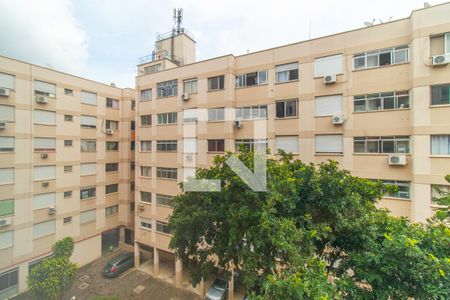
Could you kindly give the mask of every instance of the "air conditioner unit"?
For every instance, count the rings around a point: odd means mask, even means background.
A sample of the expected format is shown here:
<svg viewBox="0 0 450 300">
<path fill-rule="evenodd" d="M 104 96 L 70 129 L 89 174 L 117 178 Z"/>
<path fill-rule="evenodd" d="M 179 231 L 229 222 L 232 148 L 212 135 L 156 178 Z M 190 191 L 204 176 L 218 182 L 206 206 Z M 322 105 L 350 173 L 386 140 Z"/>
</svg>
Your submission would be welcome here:
<svg viewBox="0 0 450 300">
<path fill-rule="evenodd" d="M 48 207 L 48 214 L 51 215 L 56 214 L 56 208 L 54 207 Z"/>
<path fill-rule="evenodd" d="M 106 133 L 107 135 L 111 135 L 115 132 L 111 129 L 106 129 Z"/>
<path fill-rule="evenodd" d="M 184 93 L 181 95 L 181 99 L 184 101 L 188 101 L 190 99 L 190 95 L 188 93 Z"/>
<path fill-rule="evenodd" d="M 445 54 L 447 55 L 437 55 L 432 57 L 432 65 L 434 66 L 438 66 L 445 65 L 449 63 L 450 63 L 450 54 Z"/>
<path fill-rule="evenodd" d="M 407 164 L 406 160 L 406 156 L 405 155 L 397 154 L 391 154 L 393 155 L 389 155 L 389 165 L 405 165 Z"/>
<path fill-rule="evenodd" d="M 49 186 L 49 182 L 42 182 L 41 185 L 43 187 L 48 187 Z"/>
<path fill-rule="evenodd" d="M 335 125 L 339 125 L 344 123 L 344 116 L 342 115 L 334 115 L 332 118 L 332 123 Z"/>
<path fill-rule="evenodd" d="M 11 217 L 7 217 L 5 218 L 1 218 L 0 221 L 0 227 L 2 227 L 7 226 L 12 224 L 12 219 Z"/>
<path fill-rule="evenodd" d="M 0 88 L 0 96 L 8 97 L 10 93 L 9 89 L 5 88 Z"/>
<path fill-rule="evenodd" d="M 45 104 L 49 102 L 48 101 L 47 97 L 39 95 L 36 95 L 35 98 L 36 102 L 41 104 Z"/>
<path fill-rule="evenodd" d="M 6 127 L 6 121 L 0 121 L 0 129 L 5 129 Z"/>
<path fill-rule="evenodd" d="M 47 159 L 48 158 L 48 154 L 46 153 L 41 153 L 41 155 L 40 155 L 42 159 Z"/>
<path fill-rule="evenodd" d="M 239 128 L 239 129 L 243 127 L 242 121 L 240 120 L 235 120 L 234 122 L 234 126 L 235 128 Z"/>
<path fill-rule="evenodd" d="M 191 154 L 186 154 L 185 156 L 187 161 L 192 161 L 193 159 L 193 155 Z"/>
<path fill-rule="evenodd" d="M 324 83 L 327 84 L 335 83 L 336 81 L 336 75 L 334 74 L 330 75 L 328 75 L 324 76 Z"/>
<path fill-rule="evenodd" d="M 142 211 L 146 208 L 145 207 L 143 204 L 139 204 L 138 207 L 139 210 Z"/>
</svg>

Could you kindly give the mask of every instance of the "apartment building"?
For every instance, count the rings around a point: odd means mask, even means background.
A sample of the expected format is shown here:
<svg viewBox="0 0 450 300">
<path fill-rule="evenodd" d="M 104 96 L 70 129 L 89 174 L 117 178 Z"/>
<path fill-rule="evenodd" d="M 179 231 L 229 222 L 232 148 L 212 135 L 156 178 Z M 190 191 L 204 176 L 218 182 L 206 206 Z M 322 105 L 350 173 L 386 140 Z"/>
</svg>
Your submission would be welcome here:
<svg viewBox="0 0 450 300">
<path fill-rule="evenodd" d="M 135 94 L 133 89 L 122 89 L 0 56 L 0 299 L 5 299 L 27 289 L 26 279 L 30 270 L 44 258 L 51 255 L 51 244 L 66 236 L 72 236 L 76 242 L 72 260 L 82 266 L 100 257 L 120 244 L 127 245 L 132 249 L 134 240 L 134 163 L 134 100 Z"/>
<path fill-rule="evenodd" d="M 450 3 L 413 11 L 408 18 L 238 56 L 228 55 L 195 62 L 195 40 L 184 32 L 157 41 L 154 54 L 139 63 L 136 84 L 137 125 L 135 244 L 137 264 L 142 250 L 152 249 L 154 273 L 158 273 L 161 257 L 170 258 L 170 229 L 167 225 L 167 218 L 171 212 L 171 198 L 181 192 L 178 183 L 195 172 L 195 167 L 208 167 L 214 156 L 227 150 L 234 151 L 242 144 L 246 147 L 267 146 L 274 154 L 278 148 L 293 153 L 295 157 L 306 162 L 320 163 L 332 159 L 356 176 L 381 180 L 398 187 L 398 193 L 384 196 L 379 205 L 390 209 L 394 215 L 407 217 L 414 221 L 424 221 L 433 214 L 433 188 L 439 186 L 448 190 L 444 177 L 450 170 L 450 60 Z M 180 284 L 182 276 L 182 264 L 172 258 L 176 284 Z M 256 136 L 261 119 L 265 121 L 265 136 Z"/>
</svg>

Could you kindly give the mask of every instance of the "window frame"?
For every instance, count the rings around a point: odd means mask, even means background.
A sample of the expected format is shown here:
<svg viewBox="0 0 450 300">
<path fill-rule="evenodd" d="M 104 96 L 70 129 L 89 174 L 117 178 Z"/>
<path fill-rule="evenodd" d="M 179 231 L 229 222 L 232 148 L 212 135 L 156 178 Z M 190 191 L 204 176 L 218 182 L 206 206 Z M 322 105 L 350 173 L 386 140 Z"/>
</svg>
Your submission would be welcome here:
<svg viewBox="0 0 450 300">
<path fill-rule="evenodd" d="M 352 71 L 356 71 L 377 68 L 387 66 L 397 65 L 410 62 L 410 48 L 408 44 L 402 45 L 380 49 L 363 52 L 354 54 L 352 58 Z M 387 54 L 385 53 L 390 53 L 390 63 L 381 65 L 380 60 L 380 55 Z M 399 52 L 403 52 L 404 50 L 406 54 L 406 60 L 400 62 L 396 62 L 396 56 Z M 356 68 L 355 65 L 355 61 L 364 57 L 364 66 Z M 376 57 L 378 62 L 374 65 L 368 66 L 368 58 L 372 57 Z"/>
<path fill-rule="evenodd" d="M 388 111 L 397 110 L 410 109 L 410 98 L 409 91 L 392 91 L 388 92 L 383 92 L 360 95 L 353 95 L 353 113 L 363 113 L 381 111 Z M 379 103 L 380 105 L 378 109 L 370 109 L 371 105 L 370 106 L 370 101 L 378 100 L 379 98 Z M 394 108 L 385 108 L 386 101 L 392 97 Z M 360 102 L 364 100 L 364 110 L 356 110 L 356 102 Z M 403 103 L 399 105 L 401 98 L 407 98 L 407 105 L 402 107 Z"/>
<path fill-rule="evenodd" d="M 158 82 L 157 85 L 157 99 L 161 99 L 165 98 L 174 97 L 178 96 L 178 79 L 172 79 L 174 80 L 169 80 L 162 82 Z"/>
<path fill-rule="evenodd" d="M 293 62 L 281 64 L 275 66 L 275 84 L 285 83 L 297 81 L 299 80 L 299 62 L 297 61 L 295 62 Z M 295 63 L 297 68 L 286 69 L 288 70 L 277 71 L 277 68 L 283 67 L 284 66 L 285 67 L 289 65 L 294 65 Z M 287 72 L 287 78 L 289 79 L 281 81 L 279 78 L 279 74 L 284 73 Z M 291 80 L 291 72 L 294 72 L 292 71 L 296 71 L 296 78 L 292 78 Z"/>
<path fill-rule="evenodd" d="M 212 92 L 216 91 L 225 90 L 225 75 L 219 75 L 217 76 L 208 77 L 207 80 L 207 90 L 208 92 Z M 217 88 L 212 88 L 213 82 L 213 80 L 215 80 L 218 79 Z"/>
<path fill-rule="evenodd" d="M 175 180 L 175 182 L 178 178 L 178 170 L 177 168 L 161 167 L 157 167 L 156 172 L 156 177 L 157 179 L 168 180 Z M 170 176 L 164 176 L 164 177 L 161 175 L 169 175 L 170 173 Z M 173 176 L 174 175 L 176 176 Z"/>
<path fill-rule="evenodd" d="M 223 139 L 209 139 L 207 140 L 208 146 L 208 152 L 225 152 L 225 140 Z M 224 147 L 219 147 L 219 143 L 220 141 L 223 146 Z M 209 147 L 212 145 L 214 145 L 214 147 Z M 218 148 L 223 148 L 222 150 Z M 210 149 L 213 148 L 215 149 Z"/>
<path fill-rule="evenodd" d="M 277 120 L 281 119 L 285 119 L 298 118 L 299 114 L 299 110 L 298 99 L 286 99 L 284 100 L 279 100 L 275 101 L 275 119 Z M 291 116 L 286 116 L 287 114 L 287 105 L 285 105 L 289 102 L 294 102 L 295 104 L 295 115 Z M 278 116 L 277 105 L 280 103 L 284 103 L 283 114 L 283 116 Z"/>
<path fill-rule="evenodd" d="M 183 80 L 183 93 L 186 93 L 190 95 L 197 94 L 198 92 L 198 79 L 196 78 L 191 78 L 193 79 L 189 79 Z M 190 89 L 191 91 L 187 91 L 186 86 L 186 84 L 193 85 L 194 81 L 195 83 L 195 91 L 192 91 L 192 88 L 191 86 Z"/>
<path fill-rule="evenodd" d="M 96 186 L 90 186 L 88 187 L 84 187 L 80 188 L 80 201 L 95 199 L 96 197 Z M 83 194 L 83 192 L 87 194 L 86 198 Z"/>
</svg>

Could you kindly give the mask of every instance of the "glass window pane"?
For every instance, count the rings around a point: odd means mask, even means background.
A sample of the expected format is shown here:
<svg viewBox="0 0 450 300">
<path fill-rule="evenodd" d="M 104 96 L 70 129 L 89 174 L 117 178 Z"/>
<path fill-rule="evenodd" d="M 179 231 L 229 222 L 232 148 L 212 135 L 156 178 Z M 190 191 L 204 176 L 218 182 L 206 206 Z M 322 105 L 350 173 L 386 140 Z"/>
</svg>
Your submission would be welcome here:
<svg viewBox="0 0 450 300">
<path fill-rule="evenodd" d="M 375 67 L 379 66 L 379 54 L 377 53 L 375 54 L 368 54 L 367 57 L 367 67 Z"/>
<path fill-rule="evenodd" d="M 354 111 L 357 112 L 361 112 L 366 111 L 366 101 L 364 100 L 358 100 L 354 101 Z"/>
<path fill-rule="evenodd" d="M 290 101 L 286 102 L 286 117 L 290 117 L 298 115 L 297 114 L 297 101 L 293 100 L 294 101 Z"/>
<path fill-rule="evenodd" d="M 409 96 L 407 95 L 403 96 L 399 96 L 397 100 L 397 108 L 409 108 Z"/>
<path fill-rule="evenodd" d="M 397 147 L 396 152 L 399 153 L 409 153 L 409 141 L 405 141 L 407 140 L 403 141 L 397 141 Z"/>
<path fill-rule="evenodd" d="M 386 65 L 390 65 L 391 63 L 391 52 L 384 52 L 379 54 L 379 65 L 381 66 Z"/>
<path fill-rule="evenodd" d="M 382 143 L 383 153 L 394 153 L 395 151 L 394 145 L 394 141 L 392 140 L 383 140 Z"/>
<path fill-rule="evenodd" d="M 368 105 L 368 110 L 371 111 L 376 110 L 380 110 L 381 108 L 381 99 L 377 98 L 373 98 L 375 99 L 368 99 L 367 103 Z"/>
<path fill-rule="evenodd" d="M 366 142 L 367 146 L 367 152 L 370 153 L 379 153 L 379 142 L 378 140 L 374 141 L 373 140 L 371 141 L 369 140 Z"/>
<path fill-rule="evenodd" d="M 360 56 L 362 57 L 355 57 L 354 60 L 354 69 L 361 69 L 365 68 L 365 56 Z"/>
<path fill-rule="evenodd" d="M 285 117 L 285 113 L 284 109 L 285 105 L 285 102 L 277 102 L 276 105 L 276 116 L 277 118 L 281 118 Z"/>
<path fill-rule="evenodd" d="M 365 141 L 363 140 L 355 140 L 354 143 L 354 152 L 357 153 L 364 153 L 365 151 Z"/>
<path fill-rule="evenodd" d="M 394 109 L 395 107 L 395 99 L 392 95 L 392 97 L 387 97 L 383 98 L 383 109 Z"/>
</svg>

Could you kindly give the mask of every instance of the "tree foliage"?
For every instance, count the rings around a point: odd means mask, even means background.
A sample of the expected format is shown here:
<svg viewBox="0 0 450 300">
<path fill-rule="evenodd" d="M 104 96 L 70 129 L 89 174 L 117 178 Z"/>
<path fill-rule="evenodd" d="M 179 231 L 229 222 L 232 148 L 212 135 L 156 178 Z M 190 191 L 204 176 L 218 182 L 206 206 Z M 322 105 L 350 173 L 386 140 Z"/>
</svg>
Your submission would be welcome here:
<svg viewBox="0 0 450 300">
<path fill-rule="evenodd" d="M 385 211 L 377 209 L 375 203 L 391 188 L 378 181 L 373 181 L 352 176 L 348 171 L 340 169 L 336 162 L 331 161 L 317 165 L 305 164 L 298 160 L 293 160 L 291 155 L 281 152 L 278 159 L 267 159 L 267 192 L 254 192 L 224 163 L 232 153 L 215 157 L 211 168 L 197 170 L 197 179 L 221 179 L 222 192 L 188 192 L 176 197 L 173 202 L 174 209 L 169 221 L 173 234 L 170 245 L 176 255 L 188 264 L 192 280 L 194 284 L 205 278 L 218 266 L 229 275 L 232 269 L 239 269 L 244 275 L 244 283 L 255 299 L 279 299 L 280 294 L 285 299 L 332 299 L 336 297 L 356 299 L 403 299 L 414 296 L 418 299 L 450 295 L 447 285 L 449 278 L 449 231 L 446 225 L 434 223 L 423 225 L 409 223 L 406 219 L 392 217 Z M 253 168 L 253 153 L 244 151 L 236 155 L 247 167 Z M 335 277 L 334 284 L 327 280 L 328 276 Z"/>
<path fill-rule="evenodd" d="M 33 267 L 27 279 L 30 291 L 39 299 L 60 299 L 64 291 L 70 288 L 74 281 L 78 267 L 70 261 L 74 246 L 73 238 L 67 237 L 57 242 L 52 246 L 53 254 L 51 257 L 45 259 L 37 265 Z"/>
</svg>

